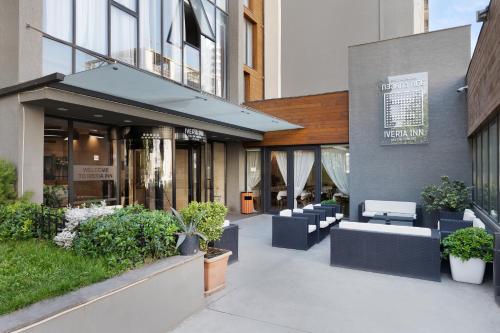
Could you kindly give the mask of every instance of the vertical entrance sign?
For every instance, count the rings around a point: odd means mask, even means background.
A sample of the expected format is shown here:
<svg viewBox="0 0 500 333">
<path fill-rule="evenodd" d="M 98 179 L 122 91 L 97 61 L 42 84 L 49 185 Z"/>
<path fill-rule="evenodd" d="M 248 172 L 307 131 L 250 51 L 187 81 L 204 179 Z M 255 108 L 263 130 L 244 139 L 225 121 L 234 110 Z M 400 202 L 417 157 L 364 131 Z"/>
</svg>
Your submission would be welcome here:
<svg viewBox="0 0 500 333">
<path fill-rule="evenodd" d="M 429 121 L 428 114 L 428 72 L 416 73 L 393 76 L 389 76 L 387 83 L 384 83 L 380 86 L 383 93 L 383 124 L 381 144 L 386 145 L 411 144 L 428 144 L 428 138 Z"/>
</svg>

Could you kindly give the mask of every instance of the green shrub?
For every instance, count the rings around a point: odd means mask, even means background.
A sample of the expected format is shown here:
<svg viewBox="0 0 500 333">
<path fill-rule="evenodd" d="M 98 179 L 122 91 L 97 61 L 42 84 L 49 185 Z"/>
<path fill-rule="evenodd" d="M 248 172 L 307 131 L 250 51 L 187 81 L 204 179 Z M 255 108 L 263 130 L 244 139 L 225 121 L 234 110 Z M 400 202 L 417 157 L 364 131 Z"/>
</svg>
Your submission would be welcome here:
<svg viewBox="0 0 500 333">
<path fill-rule="evenodd" d="M 487 262 L 493 262 L 493 236 L 487 233 L 484 229 L 472 227 L 468 228 L 460 229 L 450 235 L 441 242 L 444 248 L 443 253 L 445 257 L 452 255 L 461 259 L 464 261 L 474 258 L 482 259 Z"/>
<path fill-rule="evenodd" d="M 63 206 L 63 199 L 60 194 L 67 195 L 65 187 L 61 185 L 44 185 L 43 192 L 43 200 L 45 205 L 49 207 L 57 208 Z"/>
<path fill-rule="evenodd" d="M 224 220 L 228 210 L 222 203 L 216 202 L 206 202 L 202 203 L 193 201 L 185 208 L 180 211 L 185 221 L 189 221 L 201 214 L 201 219 L 197 226 L 197 231 L 206 236 L 207 240 L 200 239 L 200 248 L 205 251 L 207 251 L 208 243 L 214 241 L 218 240 L 222 237 Z"/>
<path fill-rule="evenodd" d="M 16 184 L 16 168 L 13 163 L 0 158 L 0 205 L 10 203 L 17 199 Z"/>
<path fill-rule="evenodd" d="M 463 211 L 470 206 L 470 200 L 471 188 L 466 186 L 463 181 L 451 181 L 448 176 L 441 176 L 441 184 L 437 185 L 430 185 L 423 188 L 422 197 L 425 206 L 428 211 L 450 210 L 451 211 Z"/>
<path fill-rule="evenodd" d="M 321 204 L 328 205 L 329 205 L 337 204 L 337 202 L 335 198 L 330 199 L 321 201 Z"/>
<path fill-rule="evenodd" d="M 78 233 L 73 243 L 73 247 L 77 254 L 93 257 L 105 257 L 111 266 L 122 268 L 130 268 L 144 262 L 148 259 L 156 259 L 170 256 L 175 254 L 175 234 L 178 229 L 172 216 L 163 211 L 151 211 L 136 205 L 117 210 L 114 214 L 91 219 L 80 225 Z"/>
<path fill-rule="evenodd" d="M 51 209 L 38 204 L 25 201 L 18 201 L 8 204 L 0 205 L 0 240 L 5 240 L 9 239 L 20 240 L 36 237 L 46 238 L 50 238 L 55 235 L 57 227 L 55 221 L 62 221 L 63 213 L 63 209 Z M 41 221 L 45 221 L 44 225 Z"/>
</svg>

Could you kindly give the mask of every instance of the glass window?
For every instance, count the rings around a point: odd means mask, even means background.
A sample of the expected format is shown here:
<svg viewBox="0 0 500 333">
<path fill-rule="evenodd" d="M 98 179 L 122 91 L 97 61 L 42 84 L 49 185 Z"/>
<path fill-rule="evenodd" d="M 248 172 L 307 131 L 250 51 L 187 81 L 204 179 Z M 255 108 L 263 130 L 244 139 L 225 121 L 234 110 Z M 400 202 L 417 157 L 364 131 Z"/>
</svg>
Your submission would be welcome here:
<svg viewBox="0 0 500 333">
<path fill-rule="evenodd" d="M 476 148 L 477 156 L 477 168 L 476 189 L 476 195 L 477 205 L 482 206 L 483 195 L 482 178 L 482 137 L 480 132 L 476 137 L 477 149 Z"/>
<path fill-rule="evenodd" d="M 107 64 L 107 62 L 97 58 L 89 54 L 76 50 L 75 57 L 75 73 L 93 69 L 101 66 L 105 64 Z"/>
<path fill-rule="evenodd" d="M 43 38 L 43 42 L 42 69 L 43 75 L 47 75 L 58 72 L 64 74 L 72 74 L 72 48 L 68 46 L 58 42 L 52 40 L 47 38 Z"/>
<path fill-rule="evenodd" d="M 111 57 L 120 61 L 133 65 L 137 65 L 137 19 L 123 11 L 115 7 L 111 7 Z"/>
<path fill-rule="evenodd" d="M 287 200 L 287 151 L 272 151 L 270 163 L 271 163 L 270 170 L 271 170 L 270 177 L 270 205 L 272 210 L 279 210 L 286 209 L 288 205 Z"/>
<path fill-rule="evenodd" d="M 118 204 L 115 195 L 116 167 L 116 162 L 113 157 L 114 148 L 110 139 L 109 130 L 108 126 L 79 122 L 74 122 L 74 126 L 75 136 L 73 142 L 73 164 L 74 198 L 74 204 L 98 202 L 105 200 L 109 203 L 114 204 Z"/>
<path fill-rule="evenodd" d="M 475 135 L 472 139 L 472 163 L 473 161 L 472 168 L 472 184 L 473 188 L 472 192 L 473 196 L 473 201 L 477 203 L 477 139 Z"/>
<path fill-rule="evenodd" d="M 482 175 L 483 197 L 483 203 L 482 207 L 487 211 L 489 210 L 489 177 L 488 166 L 489 168 L 488 155 L 488 128 L 486 127 L 482 132 Z"/>
<path fill-rule="evenodd" d="M 243 0 L 243 4 L 245 7 L 250 8 L 250 0 Z"/>
<path fill-rule="evenodd" d="M 214 176 L 213 180 L 214 184 L 214 200 L 225 204 L 225 167 L 226 163 L 225 156 L 225 143 L 213 143 L 213 160 Z"/>
<path fill-rule="evenodd" d="M 164 76 L 175 81 L 180 82 L 182 81 L 182 36 L 181 32 L 182 24 L 182 0 L 164 0 L 163 4 L 164 8 L 163 20 L 164 28 L 163 35 L 164 45 L 163 43 L 164 59 Z"/>
<path fill-rule="evenodd" d="M 63 207 L 68 205 L 68 124 L 66 120 L 59 119 L 55 118 L 45 117 L 44 134 L 44 203 L 49 206 L 54 207 Z"/>
<path fill-rule="evenodd" d="M 498 133 L 497 124 L 496 120 L 490 124 L 489 129 L 489 190 L 490 194 L 489 211 L 491 217 L 497 220 L 498 214 L 498 204 L 497 200 L 498 182 L 498 141 L 497 137 Z"/>
<path fill-rule="evenodd" d="M 227 0 L 217 0 L 216 3 L 218 7 L 224 11 L 227 11 Z"/>
<path fill-rule="evenodd" d="M 184 2 L 184 41 L 195 47 L 199 48 L 201 41 L 200 39 L 201 35 L 200 28 L 191 6 L 186 2 Z"/>
<path fill-rule="evenodd" d="M 245 64 L 250 67 L 253 67 L 253 31 L 254 25 L 251 21 L 245 20 Z"/>
<path fill-rule="evenodd" d="M 207 0 L 202 0 L 202 3 L 212 31 L 215 32 L 215 5 L 210 2 Z M 216 37 L 212 38 L 215 39 L 215 38 Z"/>
<path fill-rule="evenodd" d="M 261 200 L 261 149 L 250 149 L 246 151 L 246 192 L 253 192 L 253 200 L 254 208 L 257 212 L 261 210 L 260 204 Z"/>
<path fill-rule="evenodd" d="M 76 0 L 76 43 L 80 46 L 101 54 L 107 55 L 108 51 L 107 44 L 107 14 L 108 0 Z"/>
<path fill-rule="evenodd" d="M 155 73 L 162 76 L 161 67 L 161 0 L 144 0 L 140 2 L 140 11 L 139 9 L 140 16 L 139 20 L 140 24 L 140 63 L 140 67 L 144 69 Z"/>
<path fill-rule="evenodd" d="M 315 158 L 315 152 L 312 150 L 295 150 L 294 153 L 294 207 L 301 208 L 314 202 L 315 198 L 315 174 L 314 170 Z"/>
<path fill-rule="evenodd" d="M 113 0 L 120 4 L 132 10 L 132 11 L 136 11 L 137 9 L 136 4 L 136 0 Z M 141 2 L 144 0 L 140 0 Z"/>
<path fill-rule="evenodd" d="M 188 86 L 195 89 L 200 89 L 200 55 L 199 50 L 186 44 L 184 50 L 185 48 L 184 59 L 184 83 Z"/>
<path fill-rule="evenodd" d="M 202 89 L 208 93 L 215 94 L 215 43 L 206 37 L 202 36 L 201 55 L 201 69 Z"/>
<path fill-rule="evenodd" d="M 202 34 L 215 41 L 215 37 L 208 18 L 207 14 L 206 14 L 201 0 L 189 0 L 190 6 L 186 6 L 191 8 L 194 15 L 195 16 Z"/>
<path fill-rule="evenodd" d="M 52 36 L 71 43 L 73 38 L 72 27 L 72 18 L 73 0 L 44 0 L 43 15 L 43 31 Z"/>
<path fill-rule="evenodd" d="M 227 16 L 221 11 L 217 9 L 217 23 L 216 32 L 217 36 L 216 45 L 216 94 L 221 97 L 226 97 L 226 66 L 227 60 L 226 53 L 227 47 L 226 40 L 227 20 Z"/>
</svg>

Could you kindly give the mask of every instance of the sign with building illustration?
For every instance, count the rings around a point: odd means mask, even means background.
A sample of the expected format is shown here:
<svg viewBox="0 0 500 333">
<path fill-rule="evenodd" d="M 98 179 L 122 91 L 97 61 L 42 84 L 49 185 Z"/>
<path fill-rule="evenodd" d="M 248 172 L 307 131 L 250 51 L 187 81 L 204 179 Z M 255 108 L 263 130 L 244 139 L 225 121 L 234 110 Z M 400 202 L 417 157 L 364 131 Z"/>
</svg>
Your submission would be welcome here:
<svg viewBox="0 0 500 333">
<path fill-rule="evenodd" d="M 387 83 L 381 83 L 381 89 L 383 96 L 383 119 L 382 138 L 381 143 L 384 145 L 409 144 L 424 144 L 428 143 L 428 131 L 429 127 L 428 110 L 428 72 L 422 72 L 420 73 L 407 74 L 388 77 Z"/>
<path fill-rule="evenodd" d="M 98 181 L 115 180 L 116 173 L 114 166 L 110 166 L 102 165 L 103 166 L 95 165 L 74 165 L 73 180 L 76 181 Z"/>
</svg>

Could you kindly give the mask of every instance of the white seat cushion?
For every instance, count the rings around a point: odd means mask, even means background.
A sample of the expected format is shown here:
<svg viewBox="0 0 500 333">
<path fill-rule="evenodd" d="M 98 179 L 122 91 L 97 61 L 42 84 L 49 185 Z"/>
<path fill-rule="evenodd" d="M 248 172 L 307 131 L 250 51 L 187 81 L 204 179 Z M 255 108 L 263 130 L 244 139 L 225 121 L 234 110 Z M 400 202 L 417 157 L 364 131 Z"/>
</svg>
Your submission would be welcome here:
<svg viewBox="0 0 500 333">
<path fill-rule="evenodd" d="M 279 215 L 282 216 L 288 217 L 292 217 L 292 210 L 288 209 L 287 209 L 280 211 Z"/>
<path fill-rule="evenodd" d="M 228 227 L 230 225 L 230 221 L 228 220 L 224 220 L 223 227 Z"/>
<path fill-rule="evenodd" d="M 294 208 L 293 211 L 293 213 L 303 213 L 303 209 Z"/>
<path fill-rule="evenodd" d="M 379 224 L 366 223 L 352 222 L 343 222 L 345 221 L 339 223 L 339 228 L 344 229 L 367 231 L 387 233 L 407 235 L 431 237 L 431 229 L 427 228 L 414 227 L 404 226 L 391 225 Z"/>
<path fill-rule="evenodd" d="M 380 212 L 395 213 L 399 213 L 416 214 L 416 202 L 391 201 L 369 200 L 365 200 L 365 211 L 373 212 L 377 211 Z"/>
<path fill-rule="evenodd" d="M 330 225 L 331 224 L 327 221 L 320 221 L 320 228 L 324 228 Z"/>
<path fill-rule="evenodd" d="M 473 223 L 473 227 L 482 228 L 480 229 L 485 229 L 485 224 L 478 218 L 474 218 Z"/>
<path fill-rule="evenodd" d="M 470 209 L 465 209 L 464 212 L 464 214 L 468 214 L 475 215 L 474 211 Z"/>
<path fill-rule="evenodd" d="M 340 213 L 336 213 L 335 219 L 336 218 L 338 220 L 339 220 L 343 219 L 344 215 L 345 214 Z"/>
<path fill-rule="evenodd" d="M 383 212 L 373 211 L 367 211 L 365 210 L 362 214 L 363 216 L 368 217 L 374 217 L 376 215 L 383 215 Z"/>
<path fill-rule="evenodd" d="M 329 224 L 333 223 L 337 220 L 336 219 L 335 217 L 326 217 L 326 221 L 330 223 Z"/>
<path fill-rule="evenodd" d="M 465 211 L 464 213 L 463 220 L 466 221 L 474 221 L 474 220 L 476 217 L 474 213 L 475 212 Z"/>
<path fill-rule="evenodd" d="M 302 208 L 305 209 L 314 209 L 314 206 L 311 204 L 309 204 L 304 207 Z"/>
<path fill-rule="evenodd" d="M 314 204 L 315 207 L 321 207 L 321 204 Z"/>
<path fill-rule="evenodd" d="M 308 233 L 312 233 L 312 232 L 316 231 L 316 225 L 308 225 Z"/>
</svg>

